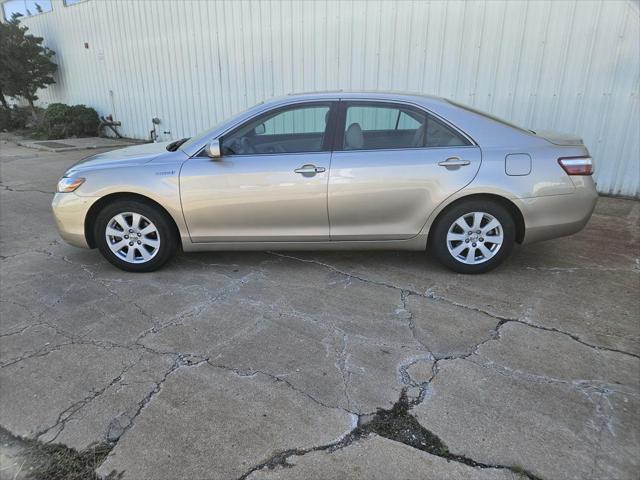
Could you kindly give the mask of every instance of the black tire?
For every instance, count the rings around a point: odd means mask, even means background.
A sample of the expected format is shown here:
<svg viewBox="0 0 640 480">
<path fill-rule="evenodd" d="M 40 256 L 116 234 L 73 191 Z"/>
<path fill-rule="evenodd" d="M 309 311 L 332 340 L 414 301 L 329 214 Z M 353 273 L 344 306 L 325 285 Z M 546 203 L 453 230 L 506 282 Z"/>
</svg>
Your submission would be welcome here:
<svg viewBox="0 0 640 480">
<path fill-rule="evenodd" d="M 488 199 L 462 200 L 448 208 L 441 214 L 433 228 L 430 237 L 430 250 L 441 263 L 448 268 L 458 273 L 471 274 L 485 273 L 497 267 L 509 256 L 515 243 L 516 231 L 514 220 L 508 210 L 498 202 Z M 451 226 L 461 217 L 474 212 L 484 212 L 492 216 L 501 223 L 503 240 L 497 252 L 487 260 L 476 264 L 463 263 L 463 261 L 456 258 L 449 250 L 447 243 L 447 235 Z M 462 245 L 462 241 L 454 245 Z"/>
<path fill-rule="evenodd" d="M 97 216 L 94 228 L 94 237 L 97 246 L 102 255 L 113 265 L 128 272 L 150 272 L 159 269 L 174 255 L 177 247 L 177 233 L 173 223 L 166 213 L 153 204 L 138 200 L 116 200 L 103 208 Z M 156 252 L 152 258 L 147 261 L 138 258 L 141 263 L 131 263 L 121 258 L 113 252 L 107 243 L 105 234 L 109 221 L 118 214 L 128 212 L 140 214 L 155 225 L 160 242 Z"/>
</svg>

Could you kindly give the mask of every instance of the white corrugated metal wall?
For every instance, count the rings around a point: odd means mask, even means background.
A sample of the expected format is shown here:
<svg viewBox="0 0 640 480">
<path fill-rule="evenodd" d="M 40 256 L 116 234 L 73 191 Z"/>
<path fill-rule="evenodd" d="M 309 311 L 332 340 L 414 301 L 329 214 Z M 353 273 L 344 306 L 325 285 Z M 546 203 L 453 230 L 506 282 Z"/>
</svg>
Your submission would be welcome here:
<svg viewBox="0 0 640 480">
<path fill-rule="evenodd" d="M 164 139 L 188 136 L 266 98 L 294 92 L 339 89 L 369 89 L 416 91 L 448 97 L 484 110 L 532 129 L 550 129 L 582 135 L 596 160 L 598 189 L 604 193 L 640 196 L 640 117 L 639 106 L 640 60 L 640 14 L 637 0 L 427 1 L 244 1 L 90 0 L 66 8 L 60 0 L 53 0 L 53 11 L 23 20 L 27 26 L 57 52 L 58 83 L 40 94 L 42 103 L 58 101 L 91 105 L 102 114 L 113 113 L 123 124 L 121 131 L 128 136 L 147 139 L 152 117 L 161 117 L 160 131 L 170 131 Z"/>
</svg>

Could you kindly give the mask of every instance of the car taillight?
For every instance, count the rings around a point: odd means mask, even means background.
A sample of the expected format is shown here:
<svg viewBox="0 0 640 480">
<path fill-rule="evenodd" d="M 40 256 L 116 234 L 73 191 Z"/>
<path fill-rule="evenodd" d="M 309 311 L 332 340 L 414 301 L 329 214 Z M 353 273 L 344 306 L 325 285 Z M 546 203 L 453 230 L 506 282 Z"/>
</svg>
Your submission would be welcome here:
<svg viewBox="0 0 640 480">
<path fill-rule="evenodd" d="M 557 160 L 560 165 L 568 175 L 593 175 L 593 164 L 591 156 L 581 156 L 579 157 L 562 157 Z"/>
</svg>

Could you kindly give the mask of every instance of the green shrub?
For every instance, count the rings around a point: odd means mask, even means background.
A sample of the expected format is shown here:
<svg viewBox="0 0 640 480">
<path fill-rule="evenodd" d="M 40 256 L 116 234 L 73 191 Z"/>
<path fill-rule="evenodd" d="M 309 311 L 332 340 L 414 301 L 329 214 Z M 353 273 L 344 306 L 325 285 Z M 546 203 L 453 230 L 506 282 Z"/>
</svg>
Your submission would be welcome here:
<svg viewBox="0 0 640 480">
<path fill-rule="evenodd" d="M 67 137 L 70 130 L 70 124 L 72 120 L 70 112 L 71 107 L 65 104 L 59 103 L 52 103 L 47 107 L 45 111 L 43 124 L 41 126 L 41 130 L 47 138 L 62 138 Z"/>
<path fill-rule="evenodd" d="M 33 117 L 32 112 L 29 107 L 20 107 L 14 106 L 8 109 L 0 106 L 0 131 L 13 131 L 26 128 L 31 123 L 33 123 Z"/>
<path fill-rule="evenodd" d="M 97 112 L 92 108 L 81 105 L 76 105 L 71 107 L 72 124 L 77 136 L 96 136 L 99 123 L 99 118 Z"/>
<path fill-rule="evenodd" d="M 63 124 L 67 123 L 71 107 L 65 104 L 59 103 L 52 103 L 46 108 L 44 117 L 46 122 L 52 125 L 59 124 Z"/>
<path fill-rule="evenodd" d="M 8 130 L 9 131 L 14 130 L 11 116 L 11 112 L 8 108 L 0 107 L 0 131 Z"/>
<path fill-rule="evenodd" d="M 62 103 L 52 103 L 47 108 L 44 115 L 44 121 L 42 127 L 48 138 L 63 138 L 70 137 L 95 136 L 97 133 L 97 128 L 99 124 L 99 118 L 97 112 L 92 108 L 81 105 L 70 106 Z"/>
</svg>

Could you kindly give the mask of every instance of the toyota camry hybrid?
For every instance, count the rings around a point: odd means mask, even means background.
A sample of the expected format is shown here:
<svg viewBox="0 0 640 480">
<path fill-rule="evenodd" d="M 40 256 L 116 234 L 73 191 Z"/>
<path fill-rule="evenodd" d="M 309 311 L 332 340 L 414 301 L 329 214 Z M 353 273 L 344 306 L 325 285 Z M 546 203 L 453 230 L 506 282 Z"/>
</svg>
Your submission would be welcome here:
<svg viewBox="0 0 640 480">
<path fill-rule="evenodd" d="M 465 274 L 490 271 L 508 257 L 515 242 L 523 244 L 569 235 L 584 228 L 596 204 L 592 159 L 581 139 L 570 135 L 526 130 L 476 110 L 442 98 L 410 94 L 337 92 L 293 95 L 263 103 L 199 135 L 169 143 L 144 144 L 94 155 L 71 167 L 61 178 L 51 207 L 61 236 L 73 246 L 99 249 L 109 262 L 127 271 L 146 272 L 160 268 L 180 246 L 185 251 L 259 250 L 386 249 L 429 251 L 448 268 Z"/>
</svg>

